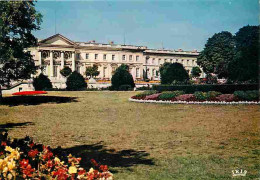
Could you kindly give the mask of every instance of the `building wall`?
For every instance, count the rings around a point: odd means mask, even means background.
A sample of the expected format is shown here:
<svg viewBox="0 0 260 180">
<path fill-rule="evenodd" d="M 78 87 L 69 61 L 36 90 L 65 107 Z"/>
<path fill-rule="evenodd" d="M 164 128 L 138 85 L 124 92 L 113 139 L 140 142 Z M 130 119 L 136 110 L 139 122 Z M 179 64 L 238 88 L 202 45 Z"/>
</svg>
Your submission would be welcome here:
<svg viewBox="0 0 260 180">
<path fill-rule="evenodd" d="M 197 66 L 196 62 L 198 54 L 197 52 L 187 52 L 163 50 L 155 50 L 147 49 L 147 47 L 108 44 L 86 43 L 76 43 L 66 40 L 66 38 L 60 35 L 56 35 L 52 38 L 48 38 L 40 43 L 38 47 L 33 47 L 28 49 L 35 59 L 35 64 L 41 68 L 38 73 L 42 72 L 50 78 L 54 82 L 64 79 L 60 74 L 60 70 L 66 66 L 70 67 L 73 71 L 75 70 L 79 72 L 85 77 L 85 71 L 86 67 L 96 64 L 100 73 L 97 78 L 111 80 L 114 71 L 122 64 L 125 64 L 129 65 L 129 71 L 135 80 L 142 80 L 145 72 L 148 78 L 154 80 L 159 80 L 159 67 L 165 62 L 177 62 L 183 64 L 186 70 L 191 71 L 192 67 Z"/>
</svg>

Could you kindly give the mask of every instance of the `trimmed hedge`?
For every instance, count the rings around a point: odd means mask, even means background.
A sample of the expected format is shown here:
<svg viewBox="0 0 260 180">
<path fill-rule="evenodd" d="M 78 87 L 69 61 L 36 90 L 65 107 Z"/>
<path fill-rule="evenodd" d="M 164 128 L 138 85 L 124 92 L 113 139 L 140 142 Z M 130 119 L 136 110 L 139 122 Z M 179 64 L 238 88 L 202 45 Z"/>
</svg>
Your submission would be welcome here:
<svg viewBox="0 0 260 180">
<path fill-rule="evenodd" d="M 218 85 L 219 84 L 210 85 L 212 84 L 207 84 L 205 85 L 155 85 L 153 86 L 153 90 L 155 90 L 159 92 L 168 91 L 177 91 L 175 90 L 183 91 L 188 94 L 191 93 L 193 93 L 197 91 L 207 92 L 210 91 L 216 91 L 225 94 L 231 94 L 235 92 L 236 91 L 248 91 L 257 90 L 259 89 L 259 85 L 257 84 L 224 84 Z"/>
<path fill-rule="evenodd" d="M 162 93 L 161 93 L 158 98 L 160 100 L 170 100 L 180 95 L 184 94 L 184 92 L 182 91 L 172 91 L 174 92 L 170 91 L 166 91 Z"/>
<path fill-rule="evenodd" d="M 255 90 L 253 91 L 236 91 L 234 92 L 234 96 L 235 96 L 241 100 L 250 101 L 259 100 L 259 91 Z"/>
</svg>

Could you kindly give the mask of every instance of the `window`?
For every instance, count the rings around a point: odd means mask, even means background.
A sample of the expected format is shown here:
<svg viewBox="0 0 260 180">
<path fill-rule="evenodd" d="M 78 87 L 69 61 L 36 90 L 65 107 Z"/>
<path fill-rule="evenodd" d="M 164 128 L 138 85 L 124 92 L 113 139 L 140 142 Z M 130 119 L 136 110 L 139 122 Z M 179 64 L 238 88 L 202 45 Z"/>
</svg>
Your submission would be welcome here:
<svg viewBox="0 0 260 180">
<path fill-rule="evenodd" d="M 103 78 L 107 77 L 106 76 L 106 71 L 107 67 L 104 67 L 103 70 Z"/>
<path fill-rule="evenodd" d="M 156 63 L 155 62 L 155 58 L 152 59 L 152 64 Z"/>
<path fill-rule="evenodd" d="M 95 54 L 95 58 L 97 61 L 98 57 L 98 54 Z"/>
<path fill-rule="evenodd" d="M 122 60 L 126 60 L 126 56 L 124 55 L 122 55 Z"/>
<path fill-rule="evenodd" d="M 136 56 L 136 61 L 139 61 L 139 56 Z"/>
<path fill-rule="evenodd" d="M 90 54 L 86 53 L 86 59 L 89 59 L 89 55 Z"/>
<path fill-rule="evenodd" d="M 174 60 L 170 59 L 170 62 L 173 63 L 173 61 Z"/>
<path fill-rule="evenodd" d="M 115 55 L 112 55 L 112 60 L 115 60 Z"/>
<path fill-rule="evenodd" d="M 103 55 L 103 60 L 106 60 L 106 54 Z"/>
<path fill-rule="evenodd" d="M 168 62 L 167 61 L 167 59 L 164 59 L 164 63 Z"/>
<path fill-rule="evenodd" d="M 161 62 L 161 59 L 158 59 L 158 63 L 160 66 Z"/>
<path fill-rule="evenodd" d="M 80 53 L 76 53 L 76 59 L 80 59 Z"/>
<path fill-rule="evenodd" d="M 129 60 L 132 61 L 132 55 L 129 55 Z"/>
<path fill-rule="evenodd" d="M 187 60 L 187 65 L 189 65 L 189 60 Z"/>
<path fill-rule="evenodd" d="M 80 72 L 80 66 L 76 66 L 76 70 L 79 74 Z"/>
<path fill-rule="evenodd" d="M 148 64 L 149 60 L 150 59 L 146 59 L 146 64 Z"/>
<path fill-rule="evenodd" d="M 136 77 L 139 78 L 140 77 L 139 68 L 136 68 Z"/>
<path fill-rule="evenodd" d="M 178 59 L 176 59 L 176 62 L 178 62 Z"/>
<path fill-rule="evenodd" d="M 58 70 L 58 66 L 54 66 L 53 69 L 54 73 L 53 71 L 53 77 L 57 77 Z"/>
</svg>

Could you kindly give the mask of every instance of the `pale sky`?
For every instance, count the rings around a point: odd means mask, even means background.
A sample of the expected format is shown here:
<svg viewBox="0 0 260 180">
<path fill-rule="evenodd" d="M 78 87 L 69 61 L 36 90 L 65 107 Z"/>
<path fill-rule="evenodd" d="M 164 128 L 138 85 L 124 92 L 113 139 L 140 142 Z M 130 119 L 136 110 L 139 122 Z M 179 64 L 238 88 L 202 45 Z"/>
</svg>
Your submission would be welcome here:
<svg viewBox="0 0 260 180">
<path fill-rule="evenodd" d="M 133 1 L 119 0 L 107 1 L 80 1 L 37 1 L 36 8 L 43 16 L 42 30 L 35 32 L 36 37 L 43 39 L 55 34 L 55 10 L 56 12 L 56 33 L 59 33 L 74 41 L 86 42 L 92 40 L 102 43 L 108 43 L 108 41 L 113 41 L 117 44 L 123 44 L 125 39 L 125 44 L 149 46 L 147 48 L 156 48 L 175 49 L 181 48 L 184 50 L 194 50 L 192 49 L 202 50 L 208 38 L 214 34 L 223 31 L 228 31 L 234 34 L 242 27 L 246 25 L 258 25 L 258 12 L 259 8 L 258 4 L 258 0 L 186 0 L 154 1 L 143 0 Z"/>
</svg>

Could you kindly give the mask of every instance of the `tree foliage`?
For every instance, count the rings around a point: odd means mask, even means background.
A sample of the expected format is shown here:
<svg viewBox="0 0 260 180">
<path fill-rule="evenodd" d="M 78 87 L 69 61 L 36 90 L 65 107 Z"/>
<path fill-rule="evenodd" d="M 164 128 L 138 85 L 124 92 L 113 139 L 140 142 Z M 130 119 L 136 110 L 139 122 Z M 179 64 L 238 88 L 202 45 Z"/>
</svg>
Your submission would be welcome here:
<svg viewBox="0 0 260 180">
<path fill-rule="evenodd" d="M 72 70 L 68 67 L 64 67 L 61 71 L 60 69 L 60 74 L 65 77 L 68 77 L 72 72 Z"/>
<path fill-rule="evenodd" d="M 67 79 L 66 83 L 67 87 L 67 90 L 75 91 L 80 90 L 85 90 L 87 86 L 87 82 L 86 84 L 84 77 L 81 74 L 76 71 L 75 71 L 71 73 Z"/>
<path fill-rule="evenodd" d="M 184 83 L 189 79 L 189 76 L 187 72 L 184 68 L 182 64 L 178 63 L 172 63 L 166 62 L 160 67 L 159 72 L 160 70 L 161 84 L 172 84 L 173 82 Z"/>
<path fill-rule="evenodd" d="M 123 86 L 130 85 L 131 88 L 134 88 L 135 86 L 135 84 L 132 76 L 129 72 L 129 67 L 127 65 L 123 64 L 121 66 L 116 69 L 115 73 L 112 77 L 111 82 L 112 80 L 112 88 L 116 90 L 119 90 L 120 86 Z"/>
<path fill-rule="evenodd" d="M 92 67 L 90 66 L 91 67 L 86 67 L 86 76 L 91 77 L 91 78 L 94 77 L 98 76 L 100 72 L 98 71 L 98 67 L 95 63 Z"/>
<path fill-rule="evenodd" d="M 41 73 L 39 76 L 33 79 L 33 85 L 35 89 L 35 90 L 39 91 L 37 90 L 45 90 L 50 89 L 52 88 L 52 84 L 49 78 Z"/>
<path fill-rule="evenodd" d="M 197 66 L 195 67 L 193 67 L 191 71 L 192 78 L 193 77 L 200 77 L 201 72 L 202 73 L 201 69 Z"/>
<path fill-rule="evenodd" d="M 229 73 L 230 71 L 229 79 L 235 82 L 244 82 L 246 81 L 257 82 L 258 78 L 258 71 L 259 65 L 258 67 L 259 53 L 259 26 L 248 26 L 250 25 L 242 27 L 235 35 L 236 47 L 236 54 L 233 60 L 233 61 L 230 62 L 229 67 Z"/>
<path fill-rule="evenodd" d="M 37 40 L 32 33 L 32 31 L 39 30 L 41 21 L 41 14 L 36 11 L 34 1 L 0 1 L 0 85 L 10 85 L 11 80 L 15 80 L 26 79 L 30 78 L 30 75 L 36 72 L 36 68 L 34 64 L 34 61 L 30 53 L 25 51 L 25 49 L 37 44 Z"/>
<path fill-rule="evenodd" d="M 233 59 L 235 51 L 235 43 L 233 35 L 230 32 L 225 31 L 218 33 L 214 34 L 211 38 L 210 37 L 205 45 L 205 47 L 198 57 L 197 60 L 197 64 L 201 66 L 206 74 L 213 73 L 218 75 L 218 77 L 228 77 L 228 65 Z"/>
</svg>

